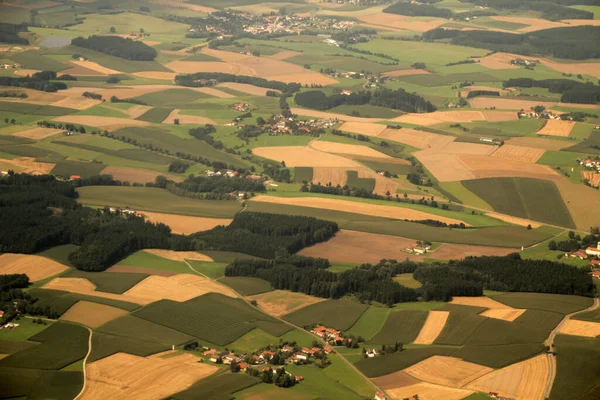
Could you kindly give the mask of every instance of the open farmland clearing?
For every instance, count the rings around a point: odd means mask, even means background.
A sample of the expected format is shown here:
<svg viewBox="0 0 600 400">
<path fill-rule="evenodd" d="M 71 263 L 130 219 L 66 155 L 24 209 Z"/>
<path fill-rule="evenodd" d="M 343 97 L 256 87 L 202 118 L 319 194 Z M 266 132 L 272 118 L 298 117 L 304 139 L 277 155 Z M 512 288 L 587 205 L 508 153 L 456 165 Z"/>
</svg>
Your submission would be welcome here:
<svg viewBox="0 0 600 400">
<path fill-rule="evenodd" d="M 77 110 L 85 110 L 102 103 L 103 101 L 84 97 L 67 97 L 63 99 L 50 104 L 53 106 L 58 107 L 71 108 Z"/>
<path fill-rule="evenodd" d="M 284 319 L 298 326 L 305 326 L 313 324 L 320 324 L 340 330 L 347 330 L 351 328 L 366 310 L 369 306 L 348 300 L 333 300 L 329 299 L 298 310 L 292 313 L 285 315 Z"/>
<path fill-rule="evenodd" d="M 255 300 L 261 310 L 267 314 L 278 317 L 292 313 L 303 308 L 326 300 L 327 299 L 310 296 L 302 293 L 279 290 L 274 290 L 269 292 L 264 293 L 248 297 L 249 300 Z"/>
<path fill-rule="evenodd" d="M 351 122 L 368 123 L 372 123 L 382 121 L 382 118 L 371 118 L 357 117 L 331 112 L 295 107 L 291 107 L 290 110 L 293 113 L 298 115 L 316 118 L 331 119 L 337 119 L 340 121 Z"/>
<path fill-rule="evenodd" d="M 12 134 L 14 136 L 21 137 L 34 140 L 41 140 L 54 135 L 64 132 L 64 129 L 43 128 L 41 127 L 39 128 L 34 128 Z"/>
<path fill-rule="evenodd" d="M 209 124 L 216 125 L 216 122 L 209 118 L 201 116 L 191 115 L 182 114 L 180 109 L 175 109 L 161 122 L 164 124 L 170 124 L 170 125 L 174 123 L 175 119 L 178 119 L 180 124 L 184 125 L 185 124 Z"/>
<path fill-rule="evenodd" d="M 41 256 L 6 253 L 1 255 L 0 256 L 0 274 L 26 274 L 32 282 L 39 281 L 59 274 L 67 270 L 68 267 L 50 259 Z"/>
<path fill-rule="evenodd" d="M 101 174 L 105 174 L 112 175 L 115 180 L 126 181 L 132 183 L 142 183 L 155 182 L 157 176 L 165 175 L 158 172 L 134 168 L 109 166 L 101 170 Z M 176 182 L 180 182 L 184 179 L 174 176 L 169 176 L 170 179 Z"/>
<path fill-rule="evenodd" d="M 217 87 L 222 87 L 235 90 L 236 91 L 252 95 L 259 96 L 266 96 L 267 91 L 273 91 L 278 92 L 278 91 L 271 89 L 264 88 L 248 84 L 239 83 L 233 82 L 224 82 L 218 84 Z"/>
<path fill-rule="evenodd" d="M 559 332 L 563 334 L 579 336 L 590 337 L 596 337 L 600 336 L 600 323 L 596 322 L 582 321 L 577 320 L 569 319 L 562 325 Z"/>
<path fill-rule="evenodd" d="M 53 121 L 70 123 L 75 124 L 79 124 L 92 126 L 105 129 L 110 131 L 113 130 L 117 130 L 125 127 L 140 126 L 146 126 L 150 124 L 144 121 L 121 118 L 110 117 L 94 116 L 68 115 L 65 116 L 54 118 Z"/>
<path fill-rule="evenodd" d="M 456 219 L 439 216 L 407 208 L 392 206 L 387 206 L 364 203 L 352 201 L 313 197 L 299 197 L 295 198 L 287 197 L 277 197 L 260 195 L 250 200 L 253 201 L 292 205 L 296 206 L 335 210 L 343 210 L 345 212 L 405 220 L 436 219 L 448 223 L 461 223 L 462 221 Z"/>
<path fill-rule="evenodd" d="M 142 273 L 150 275 L 156 275 L 163 276 L 167 277 L 175 275 L 176 273 L 158 269 L 152 268 L 133 266 L 119 265 L 114 265 L 106 270 L 106 272 L 123 272 L 128 273 L 126 272 L 137 273 Z"/>
<path fill-rule="evenodd" d="M 428 382 L 445 386 L 460 388 L 477 379 L 492 372 L 491 368 L 461 360 L 457 358 L 444 356 L 433 356 L 402 371 L 409 375 L 422 381 Z"/>
<path fill-rule="evenodd" d="M 484 307 L 488 309 L 480 314 L 481 315 L 490 318 L 498 319 L 512 322 L 523 314 L 527 310 L 521 309 L 516 309 L 486 297 L 461 297 L 455 296 L 449 304 L 454 304 L 477 307 Z"/>
<path fill-rule="evenodd" d="M 430 399 L 435 400 L 462 400 L 474 392 L 471 390 L 452 388 L 444 386 L 423 382 L 411 385 L 398 388 L 394 388 L 386 389 L 386 393 L 394 400 L 402 400 L 418 394 L 420 399 L 426 400 Z"/>
<path fill-rule="evenodd" d="M 557 105 L 557 102 L 538 101 L 532 100 L 513 99 L 505 97 L 487 97 L 479 96 L 469 100 L 471 107 L 481 109 L 494 108 L 501 110 L 513 110 L 518 111 L 523 109 L 528 110 L 538 105 L 542 105 L 548 109 Z M 468 120 L 463 122 L 469 122 Z"/>
<path fill-rule="evenodd" d="M 160 80 L 167 80 L 172 81 L 175 77 L 177 74 L 173 72 L 169 72 L 149 71 L 143 71 L 141 72 L 136 72 L 132 74 L 143 78 L 155 79 Z"/>
<path fill-rule="evenodd" d="M 543 354 L 535 357 L 490 373 L 472 382 L 468 387 L 483 392 L 496 392 L 503 396 L 521 399 L 543 400 L 547 381 L 550 377 L 550 365 L 547 355 Z"/>
<path fill-rule="evenodd" d="M 346 122 L 340 126 L 339 130 L 343 131 L 357 134 L 361 134 L 367 136 L 377 136 L 386 130 L 386 126 L 382 124 L 371 123 L 367 122 L 353 122 L 349 121 L 351 122 Z"/>
<path fill-rule="evenodd" d="M 439 260 L 458 260 L 473 256 L 477 257 L 480 256 L 504 256 L 516 251 L 518 249 L 497 247 L 472 245 L 448 243 L 444 243 L 434 251 L 427 254 L 428 258 L 433 258 Z"/>
<path fill-rule="evenodd" d="M 511 121 L 515 121 L 519 119 L 517 112 L 497 111 L 490 111 L 486 110 L 482 111 L 484 115 L 487 122 L 496 122 Z"/>
<path fill-rule="evenodd" d="M 404 128 L 399 130 L 393 129 L 385 129 L 379 133 L 378 138 L 391 140 L 405 144 L 419 149 L 434 148 L 440 148 L 444 147 L 455 140 L 455 138 L 451 136 L 447 136 L 408 128 Z"/>
<path fill-rule="evenodd" d="M 506 53 L 499 52 L 480 58 L 480 65 L 493 70 L 514 69 L 519 69 L 520 67 L 516 65 L 511 64 L 511 61 L 519 57 L 515 55 Z"/>
<path fill-rule="evenodd" d="M 220 225 L 226 226 L 230 224 L 232 220 L 223 218 L 211 218 L 195 217 L 173 214 L 166 214 L 150 212 L 144 212 L 144 215 L 147 220 L 156 223 L 163 223 L 170 227 L 174 234 L 185 234 L 185 235 L 208 230 Z"/>
<path fill-rule="evenodd" d="M 520 137 L 510 138 L 506 143 L 512 145 L 522 147 L 535 148 L 545 150 L 552 150 L 557 151 L 570 146 L 572 144 L 568 141 L 545 138 Z"/>
<path fill-rule="evenodd" d="M 136 398 L 148 400 L 159 400 L 186 389 L 199 380 L 216 372 L 218 368 L 199 362 L 195 356 L 188 354 L 178 355 L 165 358 L 153 357 L 145 358 L 123 353 L 118 353 L 109 357 L 93 362 L 87 366 L 87 383 L 81 399 L 93 400 L 110 398 L 115 400 Z"/>
<path fill-rule="evenodd" d="M 425 323 L 416 339 L 414 340 L 414 344 L 433 344 L 433 343 L 439 335 L 443 329 L 449 316 L 449 312 L 445 311 L 429 311 L 428 316 Z"/>
<path fill-rule="evenodd" d="M 312 178 L 310 181 L 314 183 L 319 183 L 325 185 L 330 183 L 334 186 L 338 185 L 343 186 L 347 183 L 347 176 L 348 171 L 353 170 L 347 167 L 314 167 L 313 172 Z"/>
<path fill-rule="evenodd" d="M 544 125 L 541 129 L 536 132 L 538 135 L 542 135 L 563 137 L 567 137 L 570 135 L 571 131 L 575 125 L 575 122 L 571 121 L 555 120 L 546 120 Z"/>
<path fill-rule="evenodd" d="M 463 111 L 439 111 L 423 114 L 406 114 L 391 120 L 395 122 L 408 123 L 418 125 L 434 125 L 447 122 L 456 123 L 463 123 L 477 121 L 485 121 L 486 119 L 484 114 L 480 111 L 470 111 L 467 110 Z"/>
<path fill-rule="evenodd" d="M 392 157 L 366 146 L 347 144 L 323 141 L 313 141 L 309 146 L 313 149 L 320 151 L 348 156 L 361 156 L 375 158 L 392 159 Z"/>
<path fill-rule="evenodd" d="M 294 146 L 280 146 L 276 147 L 259 147 L 253 149 L 253 153 L 261 157 L 279 161 L 285 161 L 287 167 L 299 167 L 303 166 L 318 167 L 357 167 L 356 163 L 346 158 L 331 154 L 326 154 L 320 151 L 312 149 L 308 147 Z"/>
<path fill-rule="evenodd" d="M 32 175 L 38 175 L 49 174 L 53 170 L 56 165 L 55 163 L 39 162 L 35 161 L 35 158 L 31 157 L 18 157 L 9 160 L 7 159 L 0 159 L 0 162 L 6 164 L 16 167 L 20 172 Z"/>
<path fill-rule="evenodd" d="M 209 257 L 203 254 L 197 252 L 191 251 L 180 251 L 178 252 L 169 250 L 159 249 L 145 249 L 144 252 L 163 258 L 174 261 L 181 261 L 184 259 L 213 262 L 213 260 Z"/>
<path fill-rule="evenodd" d="M 438 27 L 447 23 L 447 20 L 440 18 L 433 18 L 421 19 L 411 18 L 407 16 L 385 13 L 375 13 L 377 14 L 366 15 L 358 17 L 365 25 L 371 27 L 376 26 L 380 29 L 403 30 L 418 32 L 425 32 Z"/>
<path fill-rule="evenodd" d="M 426 70 L 422 69 L 404 69 L 400 70 L 396 70 L 383 73 L 384 76 L 397 77 L 401 76 L 416 75 L 423 75 L 430 74 L 430 72 Z"/>
<path fill-rule="evenodd" d="M 556 181 L 560 181 L 560 176 L 551 168 L 547 166 L 535 164 L 525 163 L 509 160 L 504 160 L 491 157 L 487 157 L 476 155 L 459 155 L 458 160 L 477 178 L 508 177 L 516 177 L 533 178 Z"/>
<path fill-rule="evenodd" d="M 544 154 L 545 150 L 512 145 L 510 144 L 505 144 L 497 149 L 493 154 L 492 152 L 492 157 L 514 161 L 524 162 L 531 163 L 536 163 L 543 154 Z"/>
<path fill-rule="evenodd" d="M 63 314 L 59 319 L 79 323 L 94 328 L 102 325 L 117 318 L 127 314 L 127 311 L 117 308 L 101 304 L 84 301 L 79 301 Z"/>
</svg>

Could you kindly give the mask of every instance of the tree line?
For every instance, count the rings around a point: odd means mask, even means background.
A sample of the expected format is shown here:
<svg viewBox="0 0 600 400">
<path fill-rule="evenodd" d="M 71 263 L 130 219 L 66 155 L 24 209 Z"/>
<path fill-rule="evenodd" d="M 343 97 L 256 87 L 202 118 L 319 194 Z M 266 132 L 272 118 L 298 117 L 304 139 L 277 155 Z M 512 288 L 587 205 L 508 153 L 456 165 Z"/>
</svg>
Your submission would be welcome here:
<svg viewBox="0 0 600 400">
<path fill-rule="evenodd" d="M 18 35 L 21 32 L 29 32 L 27 24 L 13 24 L 1 22 L 0 25 L 0 42 L 5 43 L 17 44 L 28 45 L 29 43 L 28 39 L 22 37 Z"/>
<path fill-rule="evenodd" d="M 220 83 L 225 82 L 231 82 L 248 84 L 269 89 L 278 90 L 282 92 L 291 94 L 299 91 L 303 87 L 298 83 L 286 83 L 278 81 L 271 81 L 261 78 L 251 76 L 237 75 L 225 73 L 218 73 L 200 72 L 193 74 L 177 75 L 175 78 L 175 83 L 182 86 L 195 87 L 213 86 L 216 82 Z"/>
<path fill-rule="evenodd" d="M 8 76 L 0 76 L 0 86 L 18 87 L 48 92 L 55 92 L 59 90 L 63 90 L 67 88 L 66 84 L 62 82 L 51 82 L 47 79 L 41 79 L 41 73 L 36 73 L 31 76 L 17 78 Z M 56 73 L 54 73 L 54 79 L 56 78 Z"/>
<path fill-rule="evenodd" d="M 82 37 L 78 37 L 72 40 L 72 45 L 108 54 L 112 56 L 135 61 L 152 61 L 159 55 L 155 49 L 140 41 L 135 41 L 117 36 L 101 36 L 93 35 L 86 38 Z"/>
<path fill-rule="evenodd" d="M 461 1 L 475 4 L 480 6 L 498 9 L 506 9 L 514 11 L 515 9 L 541 11 L 541 18 L 556 21 L 567 19 L 594 19 L 594 14 L 588 11 L 572 8 L 567 6 L 574 5 L 598 5 L 598 2 L 594 0 L 459 0 Z"/>
<path fill-rule="evenodd" d="M 402 89 L 393 90 L 385 89 L 377 89 L 373 92 L 367 91 L 360 91 L 349 95 L 339 94 L 335 94 L 328 96 L 322 91 L 317 90 L 301 92 L 295 95 L 295 101 L 298 105 L 312 109 L 323 110 L 327 110 L 342 105 L 363 105 L 367 104 L 405 111 L 405 112 L 422 113 L 432 112 L 437 109 L 433 104 L 417 94 L 409 93 Z"/>
<path fill-rule="evenodd" d="M 417 4 L 399 2 L 384 9 L 383 12 L 392 14 L 396 14 L 410 16 L 418 16 L 435 17 L 444 18 L 448 19 L 452 17 L 452 11 L 448 9 L 443 8 L 439 8 L 426 4 Z"/>
<path fill-rule="evenodd" d="M 537 80 L 529 78 L 512 78 L 503 82 L 503 87 L 524 87 L 529 88 L 534 87 L 547 88 L 552 93 L 562 93 L 561 102 L 568 103 L 593 104 L 600 102 L 600 86 L 587 82 L 581 82 L 570 79 L 553 79 Z"/>
</svg>

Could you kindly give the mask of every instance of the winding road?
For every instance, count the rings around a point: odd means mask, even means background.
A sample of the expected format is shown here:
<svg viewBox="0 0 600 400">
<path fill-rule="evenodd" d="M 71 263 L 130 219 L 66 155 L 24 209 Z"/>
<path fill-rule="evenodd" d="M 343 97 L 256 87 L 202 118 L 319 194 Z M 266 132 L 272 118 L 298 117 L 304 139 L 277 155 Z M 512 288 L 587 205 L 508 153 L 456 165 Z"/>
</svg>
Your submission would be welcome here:
<svg viewBox="0 0 600 400">
<path fill-rule="evenodd" d="M 83 394 L 86 388 L 87 382 L 87 374 L 86 367 L 87 361 L 91 353 L 92 349 L 92 341 L 93 331 L 89 328 L 85 327 L 89 331 L 88 346 L 88 350 L 86 355 L 84 359 L 83 360 L 82 371 L 83 369 L 83 385 L 81 390 L 78 394 L 74 399 L 74 400 L 78 400 Z"/>
</svg>

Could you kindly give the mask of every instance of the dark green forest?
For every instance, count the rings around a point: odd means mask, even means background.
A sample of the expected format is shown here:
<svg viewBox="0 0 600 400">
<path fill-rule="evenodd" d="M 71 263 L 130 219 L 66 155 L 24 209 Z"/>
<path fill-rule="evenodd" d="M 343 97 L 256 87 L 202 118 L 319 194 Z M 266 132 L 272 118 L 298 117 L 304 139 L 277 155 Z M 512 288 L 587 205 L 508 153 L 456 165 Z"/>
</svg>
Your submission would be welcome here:
<svg viewBox="0 0 600 400">
<path fill-rule="evenodd" d="M 242 83 L 281 91 L 283 93 L 291 94 L 297 92 L 302 88 L 301 84 L 295 83 L 286 83 L 278 81 L 271 81 L 261 78 L 250 76 L 237 75 L 224 73 L 220 73 L 198 72 L 200 73 L 191 74 L 177 75 L 175 78 L 175 83 L 182 86 L 197 87 L 211 86 L 216 83 L 231 82 Z"/>
<path fill-rule="evenodd" d="M 569 103 L 594 104 L 600 101 L 600 86 L 589 83 L 577 81 L 570 79 L 556 79 L 536 80 L 529 78 L 513 78 L 503 82 L 503 87 L 522 87 L 529 88 L 534 87 L 547 88 L 552 93 L 562 93 L 561 102 Z"/>
<path fill-rule="evenodd" d="M 82 37 L 78 37 L 72 40 L 72 45 L 108 54 L 113 56 L 130 60 L 141 61 L 151 61 L 155 59 L 158 54 L 155 49 L 140 41 L 135 41 L 117 36 L 98 36 L 94 35 L 87 38 Z"/>
</svg>

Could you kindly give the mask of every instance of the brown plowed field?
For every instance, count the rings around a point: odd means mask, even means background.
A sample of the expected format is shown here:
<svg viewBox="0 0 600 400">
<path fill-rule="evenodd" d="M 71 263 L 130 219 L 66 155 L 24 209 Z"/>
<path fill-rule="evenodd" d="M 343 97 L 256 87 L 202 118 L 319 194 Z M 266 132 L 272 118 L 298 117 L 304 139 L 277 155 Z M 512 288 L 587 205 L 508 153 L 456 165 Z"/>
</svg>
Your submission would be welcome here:
<svg viewBox="0 0 600 400">
<path fill-rule="evenodd" d="M 285 161 L 287 167 L 307 166 L 314 167 L 357 167 L 356 163 L 349 159 L 335 155 L 326 153 L 306 147 L 298 146 L 281 146 L 277 147 L 259 147 L 253 149 L 253 153 L 261 157 L 267 158 L 278 162 Z"/>
<path fill-rule="evenodd" d="M 34 128 L 12 134 L 14 136 L 21 137 L 38 141 L 65 131 L 64 129 L 43 128 L 41 127 L 39 128 Z"/>
<path fill-rule="evenodd" d="M 319 243 L 310 247 L 302 249 L 298 254 L 305 256 L 326 258 L 333 262 L 356 263 L 377 263 L 382 259 L 396 259 L 398 260 L 407 258 L 415 260 L 422 260 L 422 257 L 403 252 L 402 250 L 410 245 L 414 244 L 415 240 L 393 236 L 346 230 L 340 230 L 335 236 L 326 242 Z"/>
<path fill-rule="evenodd" d="M 393 196 L 397 193 L 397 190 L 401 187 L 405 187 L 396 182 L 391 179 L 375 173 L 367 169 L 363 168 L 358 170 L 358 178 L 368 178 L 375 179 L 375 187 L 373 192 L 380 195 L 387 195 L 388 193 Z"/>
<path fill-rule="evenodd" d="M 516 56 L 511 54 L 505 53 L 496 53 L 479 59 L 481 65 L 485 67 L 493 70 L 512 69 L 518 69 L 519 66 L 509 63 L 513 60 L 517 58 L 522 58 L 522 56 Z"/>
<path fill-rule="evenodd" d="M 464 361 L 458 358 L 442 356 L 433 356 L 408 368 L 404 369 L 404 372 L 419 380 L 432 383 L 451 387 L 460 388 L 481 377 L 492 372 L 492 368 Z"/>
<path fill-rule="evenodd" d="M 146 304 L 163 299 L 169 299 L 174 301 L 183 302 L 210 292 L 218 293 L 232 297 L 237 297 L 234 291 L 223 285 L 198 275 L 186 274 L 180 274 L 169 277 L 165 277 L 153 275 L 143 280 L 130 289 L 123 293 L 123 296 L 139 299 L 137 303 Z"/>
<path fill-rule="evenodd" d="M 100 77 L 107 76 L 107 74 L 91 69 L 87 68 L 82 65 L 78 65 L 73 63 L 66 63 L 71 67 L 61 71 L 61 73 L 81 77 Z"/>
<path fill-rule="evenodd" d="M 358 202 L 347 200 L 340 200 L 327 198 L 311 197 L 300 197 L 294 198 L 259 195 L 249 201 L 259 201 L 277 204 L 282 204 L 333 210 L 359 214 L 369 215 L 402 220 L 408 219 L 413 220 L 433 219 L 448 223 L 447 224 L 464 222 L 459 220 L 440 216 L 399 206 L 392 206 L 380 205 Z"/>
<path fill-rule="evenodd" d="M 14 74 L 20 76 L 30 76 L 38 72 L 41 72 L 41 70 L 33 69 L 19 69 L 15 71 L 14 70 Z"/>
<path fill-rule="evenodd" d="M 176 273 L 168 271 L 153 268 L 130 266 L 118 265 L 114 265 L 106 270 L 106 272 L 125 272 L 142 273 L 150 275 L 155 275 L 168 277 L 171 276 L 176 275 Z"/>
<path fill-rule="evenodd" d="M 455 137 L 431 133 L 408 128 L 403 128 L 398 130 L 394 129 L 384 129 L 378 136 L 379 138 L 392 140 L 398 142 L 409 145 L 409 146 L 421 149 L 444 147 L 451 142 L 455 140 Z"/>
<path fill-rule="evenodd" d="M 377 136 L 386 130 L 386 125 L 366 122 L 345 122 L 339 129 L 343 131 L 357 134 L 361 134 L 367 136 Z"/>
<path fill-rule="evenodd" d="M 86 387 L 81 397 L 82 400 L 128 400 L 133 398 L 143 400 L 158 400 L 169 397 L 178 392 L 185 390 L 198 381 L 218 371 L 218 367 L 198 362 L 198 358 L 190 354 L 184 354 L 176 356 L 163 358 L 146 358 L 123 353 L 117 353 L 87 365 Z"/>
<path fill-rule="evenodd" d="M 219 225 L 227 226 L 231 223 L 231 219 L 194 217 L 174 214 L 168 214 L 149 212 L 144 211 L 144 216 L 151 222 L 155 223 L 159 222 L 168 225 L 175 234 L 184 234 L 186 235 L 202 231 L 210 230 Z"/>
<path fill-rule="evenodd" d="M 197 252 L 191 251 L 175 251 L 159 249 L 146 249 L 143 251 L 157 256 L 163 258 L 175 261 L 181 261 L 184 259 L 213 262 L 213 260 L 209 257 L 203 254 Z"/>
<path fill-rule="evenodd" d="M 50 104 L 53 106 L 58 107 L 71 108 L 77 110 L 84 110 L 92 107 L 102 103 L 102 101 L 84 97 L 68 97 Z"/>
<path fill-rule="evenodd" d="M 447 153 L 461 155 L 475 155 L 486 156 L 492 154 L 496 149 L 496 147 L 489 145 L 476 143 L 456 142 L 450 142 L 443 147 L 435 150 L 443 153 Z"/>
<path fill-rule="evenodd" d="M 416 344 L 432 344 L 437 338 L 443 329 L 449 316 L 449 312 L 445 311 L 429 311 L 428 316 L 426 320 L 424 325 L 416 338 L 413 343 Z M 407 370 L 404 371 L 416 377 L 415 375 Z"/>
<path fill-rule="evenodd" d="M 154 182 L 157 176 L 165 175 L 164 174 L 154 171 L 125 167 L 108 166 L 101 171 L 101 174 L 105 174 L 112 175 L 114 179 L 122 181 L 127 181 L 131 183 L 141 183 Z M 179 177 L 170 175 L 168 179 L 178 182 L 184 181 Z"/>
<path fill-rule="evenodd" d="M 33 175 L 40 175 L 49 174 L 55 166 L 55 163 L 36 162 L 35 158 L 27 157 L 19 157 L 12 159 L 0 159 L 0 163 L 8 164 L 16 167 L 20 170 L 19 172 L 28 174 Z"/>
<path fill-rule="evenodd" d="M 506 142 L 512 145 L 521 146 L 546 150 L 553 150 L 557 151 L 572 145 L 572 143 L 563 140 L 559 140 L 547 138 L 520 137 L 519 137 L 514 137 Z"/>
<path fill-rule="evenodd" d="M 460 123 L 464 122 L 485 121 L 485 115 L 480 111 L 473 111 L 465 110 L 463 111 L 440 111 L 424 114 L 406 114 L 391 120 L 395 122 L 402 122 L 420 125 L 432 125 L 447 122 L 456 122 Z"/>
<path fill-rule="evenodd" d="M 566 74 L 572 74 L 576 75 L 579 74 L 590 75 L 600 79 L 600 63 L 561 63 L 554 61 L 546 59 L 542 59 L 541 61 L 544 65 L 557 71 Z"/>
<path fill-rule="evenodd" d="M 174 119 L 179 119 L 179 123 L 183 125 L 184 124 L 209 124 L 216 125 L 216 122 L 211 119 L 207 117 L 190 115 L 181 114 L 181 110 L 175 108 L 167 117 L 162 123 L 165 124 L 174 124 Z"/>
<path fill-rule="evenodd" d="M 123 127 L 138 126 L 148 126 L 150 123 L 143 121 L 121 118 L 98 116 L 67 115 L 59 117 L 53 119 L 53 121 L 87 125 L 102 128 L 107 128 L 109 127 L 119 129 Z"/>
<path fill-rule="evenodd" d="M 396 70 L 383 73 L 383 75 L 393 77 L 395 77 L 413 75 L 419 75 L 430 74 L 430 72 L 424 69 L 404 69 L 402 70 Z"/>
<path fill-rule="evenodd" d="M 539 135 L 543 135 L 564 137 L 568 137 L 571 131 L 575 125 L 575 122 L 571 121 L 555 120 L 546 120 L 544 125 L 541 129 L 536 132 Z"/>
<path fill-rule="evenodd" d="M 559 22 L 555 22 L 543 19 L 522 17 L 498 16 L 491 16 L 492 19 L 504 22 L 516 23 L 530 26 L 517 30 L 523 32 L 530 32 L 545 29 L 563 27 L 567 26 L 564 24 Z"/>
<path fill-rule="evenodd" d="M 278 317 L 291 313 L 308 306 L 320 302 L 325 301 L 325 299 L 307 295 L 302 293 L 279 290 L 272 291 L 248 297 L 249 300 L 254 300 L 258 303 L 258 307 L 265 313 Z"/>
<path fill-rule="evenodd" d="M 423 382 L 398 388 L 394 388 L 386 389 L 387 394 L 394 400 L 404 400 L 412 397 L 417 394 L 421 400 L 462 400 L 474 392 L 472 390 L 452 388 L 444 386 Z"/>
<path fill-rule="evenodd" d="M 518 120 L 518 116 L 517 112 L 505 111 L 491 111 L 487 110 L 482 112 L 488 122 L 498 122 Z"/>
<path fill-rule="evenodd" d="M 470 245 L 446 243 L 434 251 L 428 253 L 428 257 L 440 260 L 458 260 L 463 259 L 469 256 L 503 256 L 518 251 L 517 249 L 485 246 Z"/>
<path fill-rule="evenodd" d="M 0 256 L 0 274 L 26 274 L 33 283 L 56 275 L 66 271 L 69 267 L 44 257 L 32 255 L 6 253 L 1 255 Z"/>
<path fill-rule="evenodd" d="M 479 96 L 469 100 L 472 108 L 477 108 L 482 109 L 495 107 L 500 110 L 513 110 L 517 111 L 523 109 L 528 110 L 538 105 L 541 105 L 549 109 L 557 105 L 557 102 L 549 102 L 530 100 L 515 99 L 504 97 L 487 97 Z"/>
<path fill-rule="evenodd" d="M 79 301 L 66 311 L 60 318 L 60 320 L 70 321 L 88 326 L 94 328 L 102 325 L 121 316 L 128 314 L 128 312 L 118 308 L 96 303 L 85 301 Z"/>
<path fill-rule="evenodd" d="M 146 112 L 152 108 L 151 106 L 139 105 L 135 105 L 124 111 L 133 119 L 135 119 L 146 113 Z"/>
<path fill-rule="evenodd" d="M 600 336 L 600 323 L 594 322 L 582 321 L 569 319 L 562 325 L 560 329 L 560 333 L 564 334 L 580 336 L 589 337 L 595 337 Z"/>
<path fill-rule="evenodd" d="M 541 149 L 518 146 L 509 144 L 505 144 L 497 149 L 491 156 L 494 157 L 507 160 L 523 162 L 530 163 L 536 163 L 539 159 L 546 151 Z"/>
<path fill-rule="evenodd" d="M 392 157 L 366 146 L 358 145 L 346 144 L 323 141 L 314 141 L 309 146 L 314 149 L 325 152 L 354 156 L 360 156 L 384 159 L 392 159 Z"/>
<path fill-rule="evenodd" d="M 168 68 L 177 73 L 193 74 L 199 72 L 218 72 L 251 76 L 256 76 L 256 72 L 254 69 L 246 67 L 244 68 L 237 64 L 230 64 L 225 62 L 211 61 L 200 62 L 188 61 L 174 61 L 164 65 Z"/>
<path fill-rule="evenodd" d="M 536 400 L 543 400 L 545 388 L 550 377 L 550 367 L 547 354 L 542 354 L 531 359 L 518 363 L 509 366 L 491 373 L 482 377 L 471 383 L 468 387 L 471 389 L 481 391 L 485 393 L 490 392 L 496 392 L 502 396 L 519 399 Z"/>
<path fill-rule="evenodd" d="M 223 87 L 235 90 L 239 92 L 260 96 L 266 96 L 266 91 L 272 91 L 279 92 L 278 90 L 270 89 L 263 88 L 248 84 L 239 83 L 233 82 L 224 82 L 226 83 L 221 83 L 216 86 L 219 87 Z"/>
<path fill-rule="evenodd" d="M 173 72 L 169 72 L 149 71 L 143 71 L 141 72 L 136 72 L 132 74 L 143 78 L 157 79 L 160 80 L 167 80 L 172 81 L 175 77 L 177 74 Z"/>
</svg>

